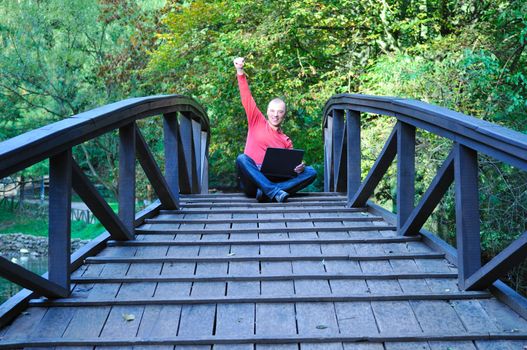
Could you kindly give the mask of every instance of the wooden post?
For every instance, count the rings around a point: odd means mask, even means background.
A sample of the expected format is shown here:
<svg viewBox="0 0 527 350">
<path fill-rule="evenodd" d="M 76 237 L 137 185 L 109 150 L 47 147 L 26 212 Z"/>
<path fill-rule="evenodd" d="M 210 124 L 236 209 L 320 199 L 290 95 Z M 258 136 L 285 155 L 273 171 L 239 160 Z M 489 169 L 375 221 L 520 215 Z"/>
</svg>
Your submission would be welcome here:
<svg viewBox="0 0 527 350">
<path fill-rule="evenodd" d="M 343 167 L 342 160 L 348 158 L 343 153 L 347 150 L 344 146 L 345 136 L 344 111 L 342 110 L 334 110 L 333 113 L 332 141 L 333 147 L 332 154 L 333 152 L 333 191 L 340 192 L 346 191 L 347 181 L 347 167 Z"/>
<path fill-rule="evenodd" d="M 164 114 L 164 143 L 165 165 L 165 178 L 174 198 L 179 202 L 179 169 L 178 158 L 179 153 L 178 146 L 179 129 L 178 122 L 178 118 L 177 113 Z"/>
<path fill-rule="evenodd" d="M 398 121 L 397 144 L 397 225 L 398 232 L 403 227 L 410 214 L 414 208 L 415 186 L 415 127 L 411 125 Z"/>
<path fill-rule="evenodd" d="M 194 193 L 201 193 L 201 173 L 202 169 L 201 152 L 201 124 L 198 122 L 192 119 L 192 136 L 194 155 L 193 165 L 196 167 L 193 171 L 196 175 Z"/>
<path fill-rule="evenodd" d="M 357 111 L 347 110 L 346 115 L 347 141 L 347 182 L 348 204 L 350 203 L 360 186 L 361 180 L 361 137 L 360 116 L 360 112 Z"/>
<path fill-rule="evenodd" d="M 469 277 L 481 267 L 480 226 L 480 222 L 478 192 L 478 171 L 477 152 L 456 142 L 454 146 L 455 158 L 455 167 L 454 171 L 455 175 L 456 235 L 458 256 L 459 284 L 460 288 L 465 289 L 465 280 Z"/>
<path fill-rule="evenodd" d="M 186 171 L 186 176 L 188 180 L 188 188 L 185 188 L 183 183 L 180 182 L 180 189 L 182 193 L 196 193 L 197 182 L 195 168 L 195 160 L 193 154 L 192 125 L 191 119 L 182 113 L 179 119 L 179 124 L 180 138 L 183 154 L 183 159 L 179 158 L 179 167 L 181 171 Z"/>
<path fill-rule="evenodd" d="M 329 192 L 333 189 L 332 164 L 332 151 L 333 147 L 332 144 L 332 140 L 333 134 L 332 136 L 333 117 L 329 115 L 327 117 L 327 124 L 324 130 L 324 150 L 325 154 L 324 161 L 324 192 Z"/>
<path fill-rule="evenodd" d="M 71 214 L 72 162 L 71 149 L 50 157 L 49 166 L 50 170 L 49 197 L 49 223 L 48 246 L 48 258 L 49 280 L 64 288 L 69 291 L 70 285 L 71 225 Z"/>
<path fill-rule="evenodd" d="M 207 194 L 209 190 L 208 163 L 208 133 L 203 131 L 201 133 L 201 165 L 202 163 L 201 170 L 201 194 Z"/>
<path fill-rule="evenodd" d="M 119 129 L 119 137 L 120 141 L 119 148 L 119 177 L 118 190 L 119 216 L 125 227 L 132 233 L 134 232 L 135 208 L 135 187 L 136 145 L 136 134 L 135 129 L 136 127 L 135 122 L 127 125 Z"/>
</svg>

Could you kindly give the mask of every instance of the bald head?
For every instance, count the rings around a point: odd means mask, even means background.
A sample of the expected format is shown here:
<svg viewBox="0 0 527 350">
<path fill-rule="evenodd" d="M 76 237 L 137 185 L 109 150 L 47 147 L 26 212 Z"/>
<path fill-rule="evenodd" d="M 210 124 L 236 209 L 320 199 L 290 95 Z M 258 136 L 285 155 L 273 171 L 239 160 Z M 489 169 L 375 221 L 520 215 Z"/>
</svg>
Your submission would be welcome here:
<svg viewBox="0 0 527 350">
<path fill-rule="evenodd" d="M 279 98 L 275 98 L 269 102 L 267 113 L 268 121 L 273 129 L 279 129 L 281 124 L 285 118 L 286 110 L 286 105 L 283 100 Z"/>
</svg>

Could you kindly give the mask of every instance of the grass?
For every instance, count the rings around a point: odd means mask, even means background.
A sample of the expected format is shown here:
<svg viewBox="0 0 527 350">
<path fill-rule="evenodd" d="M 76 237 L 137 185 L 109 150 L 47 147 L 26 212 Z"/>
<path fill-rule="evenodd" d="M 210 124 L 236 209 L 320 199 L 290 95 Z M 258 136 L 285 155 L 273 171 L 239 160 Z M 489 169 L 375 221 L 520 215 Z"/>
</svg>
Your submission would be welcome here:
<svg viewBox="0 0 527 350">
<path fill-rule="evenodd" d="M 29 209 L 16 209 L 12 211 L 6 208 L 0 207 L 0 234 L 21 233 L 37 236 L 48 236 L 48 222 L 47 213 L 38 213 L 37 211 Z M 85 240 L 89 240 L 95 238 L 104 231 L 104 227 L 98 222 L 91 224 L 81 221 L 71 221 L 71 238 L 79 238 Z M 117 206 L 117 203 L 110 203 L 110 206 L 115 210 Z"/>
</svg>

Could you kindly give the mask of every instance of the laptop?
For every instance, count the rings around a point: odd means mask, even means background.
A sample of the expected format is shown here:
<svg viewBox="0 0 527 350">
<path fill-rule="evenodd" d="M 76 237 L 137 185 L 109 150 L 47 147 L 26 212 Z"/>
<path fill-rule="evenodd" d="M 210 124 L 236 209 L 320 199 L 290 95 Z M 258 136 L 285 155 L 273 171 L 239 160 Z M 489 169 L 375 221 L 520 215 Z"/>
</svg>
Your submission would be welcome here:
<svg viewBox="0 0 527 350">
<path fill-rule="evenodd" d="M 272 148 L 267 148 L 260 171 L 269 178 L 280 179 L 288 179 L 296 177 L 297 174 L 294 172 L 294 168 L 302 162 L 304 150 L 296 149 Z"/>
</svg>

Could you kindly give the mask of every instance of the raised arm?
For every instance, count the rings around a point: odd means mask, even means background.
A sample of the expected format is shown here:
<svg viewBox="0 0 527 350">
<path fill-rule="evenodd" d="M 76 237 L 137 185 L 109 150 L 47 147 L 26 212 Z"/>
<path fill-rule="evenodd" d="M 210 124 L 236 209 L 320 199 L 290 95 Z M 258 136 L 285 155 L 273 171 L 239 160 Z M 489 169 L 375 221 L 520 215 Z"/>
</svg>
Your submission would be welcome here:
<svg viewBox="0 0 527 350">
<path fill-rule="evenodd" d="M 239 57 L 234 59 L 233 63 L 236 69 L 239 88 L 240 91 L 241 101 L 246 113 L 249 125 L 250 127 L 257 122 L 261 118 L 266 119 L 258 108 L 249 88 L 246 76 L 244 72 L 244 57 Z"/>
</svg>

